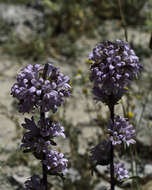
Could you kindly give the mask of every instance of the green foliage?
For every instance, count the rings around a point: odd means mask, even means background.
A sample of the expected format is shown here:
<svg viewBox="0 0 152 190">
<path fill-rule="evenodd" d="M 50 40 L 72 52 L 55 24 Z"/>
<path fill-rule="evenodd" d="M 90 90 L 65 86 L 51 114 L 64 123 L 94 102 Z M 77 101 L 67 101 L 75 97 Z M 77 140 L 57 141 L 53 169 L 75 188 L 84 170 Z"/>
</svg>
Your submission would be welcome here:
<svg viewBox="0 0 152 190">
<path fill-rule="evenodd" d="M 118 0 L 101 0 L 100 2 L 97 0 L 93 0 L 95 1 L 90 1 L 90 5 L 92 6 L 92 9 L 94 16 L 98 17 L 102 19 L 104 18 L 105 19 L 115 18 L 116 19 L 120 18 L 119 5 Z M 143 7 L 148 0 L 123 0 L 125 1 L 120 1 L 122 2 L 122 6 L 123 12 L 125 16 L 125 19 L 129 25 L 132 24 L 136 24 L 140 22 L 141 24 L 141 21 L 140 12 Z"/>
<path fill-rule="evenodd" d="M 77 0 L 58 0 L 54 1 L 46 0 L 42 0 L 42 5 L 44 9 L 44 25 L 43 32 L 37 33 L 32 38 L 27 41 L 23 41 L 13 34 L 11 35 L 12 27 L 7 24 L 6 25 L 1 22 L 0 28 L 4 27 L 5 32 L 8 33 L 9 38 L 6 43 L 4 47 L 4 53 L 8 53 L 17 57 L 32 58 L 37 59 L 42 58 L 42 59 L 46 56 L 51 56 L 57 58 L 61 55 L 69 59 L 69 58 L 73 57 L 73 61 L 77 55 L 83 50 L 77 47 L 76 41 L 83 35 L 91 37 L 98 31 L 99 35 L 104 36 L 103 32 L 104 30 L 104 25 L 101 29 L 105 19 L 120 19 L 120 15 L 118 1 L 112 0 L 101 0 L 100 2 L 97 0 L 91 0 L 87 1 L 83 0 L 75 1 Z M 140 11 L 148 0 L 127 0 L 122 2 L 122 8 L 127 25 L 133 24 L 137 24 L 143 20 L 140 15 Z M 13 3 L 28 3 L 28 1 L 22 0 L 13 0 Z M 150 19 L 146 19 L 146 27 L 150 28 Z M 10 2 L 10 0 L 6 0 L 6 2 Z M 34 0 L 29 2 L 31 3 L 35 1 Z M 5 0 L 0 0 L 3 2 Z M 151 16 L 148 17 L 151 18 Z"/>
<path fill-rule="evenodd" d="M 44 42 L 41 38 L 36 36 L 34 37 L 29 41 L 27 41 L 27 42 L 20 39 L 16 36 L 10 36 L 9 39 L 5 45 L 4 43 L 3 50 L 1 50 L 5 53 L 9 53 L 7 54 L 17 57 L 21 57 L 26 59 L 31 57 L 35 58 L 40 57 L 44 55 L 45 55 L 46 51 Z"/>
<path fill-rule="evenodd" d="M 146 18 L 144 28 L 147 32 L 148 31 L 152 32 L 152 21 L 151 23 L 152 17 L 152 10 L 151 12 L 152 6 L 152 0 L 149 0 L 149 3 L 147 8 L 146 15 L 145 14 Z"/>
<path fill-rule="evenodd" d="M 12 0 L 0 0 L 0 3 L 4 3 L 15 4 L 26 4 L 34 2 L 36 0 L 13 0 L 13 3 Z"/>
<path fill-rule="evenodd" d="M 6 22 L 1 18 L 0 19 L 0 35 L 3 36 L 4 34 L 7 35 L 5 34 L 9 35 L 11 31 L 9 24 Z"/>
<path fill-rule="evenodd" d="M 134 48 L 134 49 L 136 53 L 138 57 L 139 55 L 140 59 L 142 59 L 147 58 L 151 56 L 151 50 L 148 48 L 146 48 L 139 44 L 140 45 L 136 45 Z"/>
</svg>

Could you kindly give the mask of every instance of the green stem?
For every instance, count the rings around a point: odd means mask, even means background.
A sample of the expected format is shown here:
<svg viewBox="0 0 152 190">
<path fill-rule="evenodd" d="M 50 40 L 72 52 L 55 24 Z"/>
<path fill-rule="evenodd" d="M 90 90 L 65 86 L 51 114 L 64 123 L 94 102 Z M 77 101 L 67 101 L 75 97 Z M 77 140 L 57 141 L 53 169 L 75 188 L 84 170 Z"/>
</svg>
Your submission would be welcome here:
<svg viewBox="0 0 152 190">
<path fill-rule="evenodd" d="M 122 23 L 124 30 L 125 39 L 128 43 L 128 36 L 127 27 L 125 19 L 122 8 L 121 0 L 118 0 L 119 7 L 120 13 L 120 15 Z"/>
</svg>

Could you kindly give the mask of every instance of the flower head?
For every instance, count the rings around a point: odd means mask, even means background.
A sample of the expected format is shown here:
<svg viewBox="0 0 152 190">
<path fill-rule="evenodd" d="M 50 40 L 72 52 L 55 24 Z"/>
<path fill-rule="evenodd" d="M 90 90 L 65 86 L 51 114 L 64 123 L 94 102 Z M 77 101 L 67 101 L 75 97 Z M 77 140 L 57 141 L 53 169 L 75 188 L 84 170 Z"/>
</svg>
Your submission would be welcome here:
<svg viewBox="0 0 152 190">
<path fill-rule="evenodd" d="M 128 43 L 120 40 L 117 40 L 113 42 L 108 41 L 101 43 L 95 46 L 92 53 L 89 55 L 89 59 L 92 60 L 93 63 L 90 69 L 91 70 L 90 79 L 94 84 L 93 91 L 97 99 L 98 100 L 106 103 L 109 104 L 109 98 L 113 98 L 114 103 L 115 103 L 119 100 L 126 90 L 125 89 L 125 88 L 130 82 L 133 79 L 138 75 L 141 68 L 141 66 L 139 63 L 139 59 L 135 54 L 134 50 L 130 47 Z"/>
<path fill-rule="evenodd" d="M 45 190 L 45 186 L 43 184 L 43 180 L 37 175 L 33 175 L 31 178 L 26 181 L 25 182 L 25 190 Z"/>
<path fill-rule="evenodd" d="M 56 137 L 61 136 L 64 138 L 65 138 L 64 129 L 63 125 L 62 127 L 61 124 L 58 122 L 52 122 L 52 120 L 48 118 L 44 118 L 46 119 L 42 121 L 43 120 L 39 120 L 38 125 L 40 126 L 44 126 L 41 128 L 40 135 L 43 137 L 47 137 L 52 138 Z"/>
<path fill-rule="evenodd" d="M 32 111 L 36 107 L 40 106 L 42 107 L 42 111 L 46 112 L 50 110 L 54 112 L 58 111 L 57 110 L 57 107 L 62 105 L 64 101 L 64 98 L 70 96 L 70 88 L 71 88 L 69 84 L 70 81 L 68 76 L 62 74 L 59 69 L 52 65 L 53 64 L 48 64 L 48 69 L 46 73 L 46 77 L 44 79 L 43 75 L 44 71 L 44 66 L 41 66 L 37 64 L 33 65 L 29 65 L 22 69 L 21 71 L 17 76 L 17 83 L 14 84 L 11 90 L 11 94 L 16 98 L 19 100 L 19 111 L 23 113 Z"/>
<path fill-rule="evenodd" d="M 127 144 L 129 146 L 130 144 L 134 144 L 137 142 L 133 139 L 135 135 L 135 128 L 134 130 L 133 125 L 129 124 L 129 123 L 125 118 L 118 116 L 114 119 L 114 125 L 111 121 L 110 123 L 108 131 L 109 131 L 110 135 L 110 142 L 111 140 L 113 145 L 121 144 L 123 142 Z"/>
<path fill-rule="evenodd" d="M 47 167 L 48 171 L 52 172 L 50 173 L 53 174 L 66 174 L 67 171 L 68 161 L 66 158 L 65 159 L 63 153 L 60 153 L 54 150 L 50 150 L 48 151 L 47 152 L 45 157 L 45 161 L 44 159 L 43 162 Z"/>
<path fill-rule="evenodd" d="M 64 129 L 65 128 L 58 123 L 59 122 L 55 123 L 53 122 L 48 118 L 47 117 L 44 121 L 40 120 L 39 119 L 38 124 L 36 124 L 33 117 L 30 119 L 32 120 L 25 118 L 25 123 L 22 124 L 23 127 L 29 131 L 25 133 L 23 137 L 21 146 L 25 148 L 25 150 L 29 150 L 36 153 L 40 154 L 45 152 L 48 150 L 48 146 L 52 143 L 52 140 L 54 137 L 61 136 L 65 138 Z M 42 126 L 43 123 L 43 128 Z"/>
<path fill-rule="evenodd" d="M 125 178 L 128 178 L 129 177 L 128 172 L 125 168 L 123 163 L 117 163 L 119 164 L 114 164 L 114 170 L 116 179 L 121 180 Z"/>
</svg>

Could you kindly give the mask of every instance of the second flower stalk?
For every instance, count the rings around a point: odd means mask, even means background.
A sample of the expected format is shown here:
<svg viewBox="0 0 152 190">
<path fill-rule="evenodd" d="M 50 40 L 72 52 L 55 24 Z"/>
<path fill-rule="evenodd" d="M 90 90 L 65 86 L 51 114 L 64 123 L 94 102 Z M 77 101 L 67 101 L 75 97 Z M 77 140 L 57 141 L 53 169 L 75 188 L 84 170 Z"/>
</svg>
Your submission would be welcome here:
<svg viewBox="0 0 152 190">
<path fill-rule="evenodd" d="M 119 40 L 115 40 L 114 42 L 107 41 L 102 43 L 97 44 L 93 49 L 92 53 L 89 54 L 89 59 L 91 63 L 90 74 L 90 79 L 93 83 L 93 93 L 97 102 L 103 102 L 108 106 L 110 114 L 110 121 L 107 128 L 108 136 L 109 136 L 108 140 L 101 142 L 91 150 L 91 162 L 93 162 L 93 166 L 100 165 L 110 165 L 110 186 L 111 184 L 110 190 L 115 190 L 116 180 L 121 180 L 128 177 L 128 171 L 125 169 L 123 164 L 119 163 L 118 164 L 114 163 L 114 146 L 124 143 L 128 146 L 137 142 L 134 140 L 135 132 L 133 126 L 128 123 L 127 119 L 119 116 L 116 116 L 114 110 L 115 106 L 127 90 L 126 88 L 134 78 L 138 76 L 140 72 L 142 67 L 139 63 L 139 59 L 136 55 L 134 51 L 127 42 Z"/>
</svg>

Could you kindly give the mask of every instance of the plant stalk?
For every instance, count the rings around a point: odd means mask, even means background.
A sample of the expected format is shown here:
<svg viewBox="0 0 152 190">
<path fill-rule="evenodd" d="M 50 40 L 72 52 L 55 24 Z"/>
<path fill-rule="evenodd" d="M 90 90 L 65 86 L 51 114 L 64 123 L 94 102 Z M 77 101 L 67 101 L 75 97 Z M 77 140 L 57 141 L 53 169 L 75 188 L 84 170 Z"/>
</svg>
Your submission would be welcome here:
<svg viewBox="0 0 152 190">
<path fill-rule="evenodd" d="M 111 181 L 110 179 L 111 183 L 111 189 L 109 190 L 115 190 L 115 186 L 114 171 L 114 145 L 113 147 L 112 143 L 111 141 L 111 145 L 110 160 L 110 175 Z M 110 106 L 109 105 L 110 114 L 110 118 L 112 122 L 112 126 L 111 130 L 113 130 L 114 120 L 114 104 Z"/>
<path fill-rule="evenodd" d="M 45 189 L 46 190 L 48 190 L 47 179 L 47 169 L 46 165 L 42 163 L 42 168 L 43 178 L 43 182 Z M 40 108 L 40 118 L 42 122 L 43 120 L 41 128 L 42 127 L 44 127 L 45 117 L 45 113 L 46 112 L 42 111 L 42 105 Z M 48 64 L 45 64 L 44 69 L 43 75 L 43 79 L 45 80 L 47 76 Z M 45 155 L 43 152 L 43 161 L 45 159 Z M 43 98 L 43 91 L 42 94 L 41 98 Z"/>
<path fill-rule="evenodd" d="M 128 36 L 127 27 L 124 14 L 122 8 L 122 4 L 121 0 L 118 0 L 119 9 L 120 13 L 121 20 L 124 30 L 125 39 L 128 43 Z"/>
<path fill-rule="evenodd" d="M 42 163 L 42 167 L 43 179 L 43 183 L 45 187 L 45 190 L 48 190 L 47 185 L 47 169 L 46 165 Z M 44 123 L 45 119 L 45 112 L 40 111 L 40 115 L 41 119 L 43 122 L 42 123 Z M 43 161 L 45 159 L 45 155 L 43 152 Z M 43 127 L 43 124 L 42 125 L 41 127 Z M 41 109 L 42 111 L 42 108 Z"/>
</svg>

